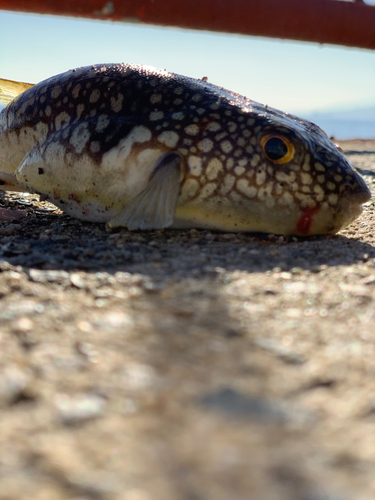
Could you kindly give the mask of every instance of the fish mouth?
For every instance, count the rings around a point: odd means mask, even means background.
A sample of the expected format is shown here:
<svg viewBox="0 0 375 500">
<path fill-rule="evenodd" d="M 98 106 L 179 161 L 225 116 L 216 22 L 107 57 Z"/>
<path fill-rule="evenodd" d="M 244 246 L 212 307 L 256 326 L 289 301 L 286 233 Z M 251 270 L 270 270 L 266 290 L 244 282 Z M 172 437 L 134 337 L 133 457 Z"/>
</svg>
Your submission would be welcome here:
<svg viewBox="0 0 375 500">
<path fill-rule="evenodd" d="M 342 195 L 336 206 L 329 209 L 320 209 L 314 216 L 309 235 L 318 234 L 335 234 L 346 227 L 359 217 L 363 211 L 363 204 L 367 203 L 371 198 L 371 192 L 363 180 L 358 186 L 356 190 Z"/>
<path fill-rule="evenodd" d="M 359 216 L 363 211 L 363 205 L 371 200 L 372 196 L 371 192 L 369 188 L 362 177 L 357 174 L 356 185 L 354 189 L 350 192 L 341 197 L 338 203 L 337 211 L 342 214 L 344 219 L 348 219 L 342 227 L 344 227 L 349 224 Z"/>
<path fill-rule="evenodd" d="M 313 208 L 305 208 L 302 212 L 296 226 L 296 233 L 305 236 L 309 236 L 323 234 L 335 234 L 346 227 L 359 217 L 363 211 L 363 204 L 367 203 L 371 198 L 371 193 L 365 181 L 358 175 L 353 182 L 340 196 L 335 206 L 327 206 L 327 203 Z"/>
<path fill-rule="evenodd" d="M 342 199 L 338 204 L 337 212 L 342 216 L 341 229 L 347 226 L 351 223 L 361 215 L 363 211 L 363 205 L 371 199 L 371 193 L 367 194 L 363 193 L 364 194 L 356 194 L 348 199 Z"/>
<path fill-rule="evenodd" d="M 337 211 L 341 220 L 341 226 L 338 230 L 345 228 L 347 226 L 360 216 L 363 211 L 363 205 L 371 200 L 372 194 L 368 186 L 362 176 L 356 171 L 355 172 L 354 179 L 352 180 L 350 188 L 342 193 L 337 206 Z"/>
</svg>

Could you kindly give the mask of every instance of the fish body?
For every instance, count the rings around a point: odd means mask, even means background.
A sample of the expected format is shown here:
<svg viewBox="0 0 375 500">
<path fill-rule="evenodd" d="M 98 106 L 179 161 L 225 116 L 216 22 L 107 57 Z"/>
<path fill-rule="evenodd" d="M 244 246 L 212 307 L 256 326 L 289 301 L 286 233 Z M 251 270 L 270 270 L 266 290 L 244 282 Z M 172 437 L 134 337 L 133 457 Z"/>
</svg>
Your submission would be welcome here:
<svg viewBox="0 0 375 500">
<path fill-rule="evenodd" d="M 363 179 L 323 131 L 313 123 L 266 106 L 207 82 L 147 67 L 128 64 L 107 64 L 80 68 L 55 76 L 25 90 L 0 112 L 0 179 L 4 188 L 39 193 L 69 214 L 82 220 L 107 223 L 109 227 L 124 226 L 130 229 L 177 228 L 205 228 L 229 231 L 254 231 L 302 235 L 335 233 L 353 221 L 361 212 L 363 203 L 370 199 L 370 192 Z"/>
</svg>

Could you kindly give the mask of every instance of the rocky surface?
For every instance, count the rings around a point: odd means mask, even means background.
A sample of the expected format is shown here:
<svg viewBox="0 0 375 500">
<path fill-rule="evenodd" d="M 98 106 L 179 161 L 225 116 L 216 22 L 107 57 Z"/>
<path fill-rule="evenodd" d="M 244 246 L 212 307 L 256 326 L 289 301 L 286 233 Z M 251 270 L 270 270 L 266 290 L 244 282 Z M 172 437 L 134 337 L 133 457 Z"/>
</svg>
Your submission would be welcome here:
<svg viewBox="0 0 375 500">
<path fill-rule="evenodd" d="M 222 234 L 198 230 L 106 233 L 103 225 L 80 223 L 32 195 L 2 194 L 0 206 L 28 213 L 27 217 L 0 223 L 0 500 L 373 500 L 375 493 L 375 203 L 369 201 L 361 218 L 338 236 L 303 239 L 260 235 Z M 342 142 L 342 146 L 375 191 L 375 141 Z"/>
</svg>

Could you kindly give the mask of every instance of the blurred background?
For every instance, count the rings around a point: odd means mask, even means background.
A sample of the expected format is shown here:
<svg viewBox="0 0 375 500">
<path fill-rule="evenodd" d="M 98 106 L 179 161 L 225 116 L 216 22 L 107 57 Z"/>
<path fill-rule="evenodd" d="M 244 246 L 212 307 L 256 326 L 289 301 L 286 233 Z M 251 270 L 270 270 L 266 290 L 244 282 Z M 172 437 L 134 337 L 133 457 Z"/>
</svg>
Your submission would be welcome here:
<svg viewBox="0 0 375 500">
<path fill-rule="evenodd" d="M 375 52 L 370 50 L 243 36 L 103 21 L 82 20 L 44 15 L 25 14 L 0 11 L 0 77 L 9 79 L 35 83 L 48 77 L 75 67 L 94 63 L 129 62 L 149 65 L 197 78 L 207 77 L 210 82 L 240 93 L 252 99 L 315 121 L 331 135 L 339 139 L 356 138 L 375 138 Z"/>
</svg>

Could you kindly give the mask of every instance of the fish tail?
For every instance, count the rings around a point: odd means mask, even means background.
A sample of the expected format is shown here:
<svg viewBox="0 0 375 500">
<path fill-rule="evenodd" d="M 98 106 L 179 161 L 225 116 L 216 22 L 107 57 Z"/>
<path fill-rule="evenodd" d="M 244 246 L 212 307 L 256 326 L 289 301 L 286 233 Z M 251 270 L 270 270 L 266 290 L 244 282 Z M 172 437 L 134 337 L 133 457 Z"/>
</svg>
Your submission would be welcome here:
<svg viewBox="0 0 375 500">
<path fill-rule="evenodd" d="M 0 78 L 0 101 L 6 105 L 23 92 L 29 88 L 33 86 L 33 84 L 3 79 Z"/>
</svg>

